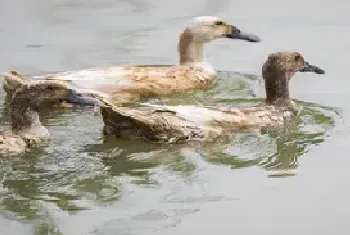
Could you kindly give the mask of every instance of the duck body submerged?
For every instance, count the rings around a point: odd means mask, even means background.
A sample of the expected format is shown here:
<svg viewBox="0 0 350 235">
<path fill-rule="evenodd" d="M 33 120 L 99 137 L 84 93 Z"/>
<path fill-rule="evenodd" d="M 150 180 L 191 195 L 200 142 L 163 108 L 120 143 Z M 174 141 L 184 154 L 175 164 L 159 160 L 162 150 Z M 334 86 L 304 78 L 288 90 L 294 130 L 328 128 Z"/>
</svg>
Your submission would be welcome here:
<svg viewBox="0 0 350 235">
<path fill-rule="evenodd" d="M 104 123 L 104 134 L 113 135 L 120 138 L 137 139 L 142 139 L 154 142 L 171 143 L 181 143 L 193 141 L 199 141 L 212 142 L 223 136 L 240 130 L 269 128 L 276 128 L 282 125 L 294 115 L 294 110 L 286 107 L 268 106 L 244 108 L 216 108 L 188 106 L 160 106 L 146 107 L 137 110 L 123 107 L 102 106 L 101 111 Z"/>
</svg>

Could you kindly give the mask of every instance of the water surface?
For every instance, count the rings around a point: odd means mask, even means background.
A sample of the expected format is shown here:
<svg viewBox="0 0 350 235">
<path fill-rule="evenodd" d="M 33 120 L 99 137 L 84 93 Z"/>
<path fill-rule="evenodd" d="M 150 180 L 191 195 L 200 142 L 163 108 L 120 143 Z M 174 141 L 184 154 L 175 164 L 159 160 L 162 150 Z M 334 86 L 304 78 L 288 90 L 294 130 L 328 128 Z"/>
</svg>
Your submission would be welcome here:
<svg viewBox="0 0 350 235">
<path fill-rule="evenodd" d="M 219 40 L 207 46 L 207 58 L 220 73 L 220 79 L 214 83 L 209 91 L 175 96 L 171 99 L 156 99 L 155 103 L 233 106 L 256 105 L 264 95 L 264 89 L 259 79 L 262 63 L 271 51 L 301 51 L 307 60 L 325 69 L 326 75 L 297 74 L 291 83 L 291 93 L 303 110 L 300 117 L 288 128 L 277 131 L 239 133 L 224 143 L 204 146 L 162 146 L 135 141 L 118 140 L 102 137 L 102 117 L 92 115 L 94 110 L 78 107 L 73 109 L 42 112 L 42 119 L 55 139 L 48 147 L 33 150 L 26 158 L 1 159 L 0 176 L 0 234 L 62 234 L 66 235 L 107 234 L 203 234 L 210 232 L 225 234 L 348 234 L 350 213 L 348 181 L 350 160 L 348 156 L 350 136 L 349 129 L 350 108 L 348 104 L 350 83 L 348 66 L 350 29 L 349 2 L 344 0 L 338 1 L 235 1 L 220 0 L 214 1 L 197 0 L 193 1 L 98 0 L 84 1 L 80 0 L 32 1 L 17 0 L 0 2 L 0 13 L 3 19 L 0 24 L 0 71 L 16 69 L 26 74 L 39 74 L 100 66 L 145 63 L 169 64 L 177 62 L 176 46 L 179 34 L 190 17 L 201 15 L 219 15 L 243 29 L 261 36 L 264 41 L 258 45 L 239 41 Z M 2 129 L 8 128 L 8 117 L 4 109 L 1 116 Z"/>
</svg>

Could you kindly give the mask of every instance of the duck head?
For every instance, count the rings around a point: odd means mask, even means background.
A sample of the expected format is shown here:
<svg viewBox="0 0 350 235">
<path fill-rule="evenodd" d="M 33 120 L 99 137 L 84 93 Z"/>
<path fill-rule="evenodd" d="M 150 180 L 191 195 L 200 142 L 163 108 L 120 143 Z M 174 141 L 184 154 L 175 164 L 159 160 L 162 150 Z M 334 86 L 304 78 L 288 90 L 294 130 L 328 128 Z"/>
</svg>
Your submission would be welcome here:
<svg viewBox="0 0 350 235">
<path fill-rule="evenodd" d="M 43 131 L 45 128 L 41 124 L 39 117 L 38 112 L 40 108 L 46 105 L 55 105 L 68 100 L 70 93 L 69 89 L 64 85 L 59 83 L 49 82 L 47 83 L 40 83 L 28 84 L 24 86 L 17 89 L 14 93 L 10 102 L 10 110 L 12 125 L 12 131 L 16 134 L 18 134 L 27 139 L 38 139 L 42 138 L 47 137 L 48 133 L 47 131 Z"/>
<path fill-rule="evenodd" d="M 190 36 L 193 42 L 198 43 L 207 43 L 220 38 L 238 39 L 250 42 L 260 42 L 261 40 L 257 35 L 246 33 L 241 30 L 236 26 L 229 23 L 223 20 L 218 17 L 210 16 L 201 16 L 199 17 L 195 17 L 186 28 L 185 33 Z"/>
<path fill-rule="evenodd" d="M 48 107 L 61 104 L 63 102 L 71 103 L 73 98 L 75 99 L 84 99 L 79 101 L 80 103 L 87 102 L 93 102 L 96 100 L 90 100 L 89 97 L 77 96 L 77 93 L 66 84 L 55 81 L 45 81 L 26 85 L 17 89 L 13 95 L 10 104 L 11 110 L 12 131 L 17 134 L 28 140 L 37 140 L 49 138 L 49 134 L 46 128 L 41 124 L 38 113 L 41 108 Z"/>
<path fill-rule="evenodd" d="M 297 72 L 313 72 L 317 74 L 323 74 L 326 72 L 324 70 L 316 66 L 311 64 L 304 59 L 303 55 L 298 52 L 277 52 L 269 54 L 267 59 L 262 68 L 262 72 L 263 78 L 265 82 L 266 98 L 266 103 L 270 104 L 279 105 L 285 105 L 291 103 L 290 99 L 289 88 L 289 81 L 293 76 Z"/>
</svg>

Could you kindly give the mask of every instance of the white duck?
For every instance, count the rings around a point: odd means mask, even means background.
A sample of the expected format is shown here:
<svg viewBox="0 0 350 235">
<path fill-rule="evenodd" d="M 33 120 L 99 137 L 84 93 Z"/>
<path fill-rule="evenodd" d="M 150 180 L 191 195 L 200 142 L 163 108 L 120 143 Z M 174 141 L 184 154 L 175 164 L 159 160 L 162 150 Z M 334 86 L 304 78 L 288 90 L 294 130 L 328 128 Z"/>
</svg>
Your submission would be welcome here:
<svg viewBox="0 0 350 235">
<path fill-rule="evenodd" d="M 216 73 L 211 65 L 205 61 L 204 54 L 204 45 L 217 39 L 224 38 L 244 40 L 250 42 L 260 42 L 259 36 L 242 32 L 239 28 L 226 22 L 218 17 L 210 16 L 201 16 L 193 19 L 180 35 L 178 45 L 179 61 L 179 65 L 145 65 L 123 66 L 115 66 L 103 68 L 97 68 L 75 71 L 64 72 L 32 77 L 36 80 L 59 80 L 69 82 L 78 89 L 87 91 L 92 90 L 92 93 L 99 93 L 107 98 L 111 99 L 114 104 L 120 105 L 124 105 L 141 100 L 179 93 L 187 90 L 200 89 L 206 89 L 211 83 L 215 79 Z M 7 93 L 12 93 L 17 88 L 19 84 L 10 80 L 14 77 L 5 77 L 4 88 Z M 21 76 L 17 71 L 16 75 Z"/>
</svg>

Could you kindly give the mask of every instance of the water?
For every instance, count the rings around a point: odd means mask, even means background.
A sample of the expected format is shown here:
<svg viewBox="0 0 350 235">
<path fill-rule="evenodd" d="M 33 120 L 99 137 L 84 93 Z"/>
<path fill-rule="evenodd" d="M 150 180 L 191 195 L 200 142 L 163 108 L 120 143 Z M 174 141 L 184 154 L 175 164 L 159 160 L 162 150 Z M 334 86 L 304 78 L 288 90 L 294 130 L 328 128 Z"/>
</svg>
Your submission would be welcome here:
<svg viewBox="0 0 350 235">
<path fill-rule="evenodd" d="M 55 139 L 52 144 L 42 149 L 35 149 L 25 158 L 1 159 L 0 178 L 0 234 L 62 234 L 66 235 L 107 234 L 203 234 L 210 231 L 225 234 L 348 234 L 350 213 L 348 181 L 349 175 L 349 123 L 350 117 L 348 68 L 350 17 L 347 11 L 350 6 L 349 1 L 280 1 L 274 0 L 220 1 L 141 1 L 81 0 L 31 1 L 18 0 L 0 2 L 0 13 L 3 19 L 0 24 L 0 71 L 17 69 L 27 74 L 38 74 L 108 65 L 150 63 L 168 64 L 177 62 L 176 45 L 179 33 L 190 18 L 199 15 L 219 15 L 245 30 L 261 36 L 263 41 L 260 45 L 236 41 L 220 40 L 207 46 L 207 57 L 217 70 L 239 72 L 260 75 L 261 65 L 270 51 L 301 51 L 308 61 L 327 70 L 326 75 L 297 74 L 291 83 L 291 94 L 304 109 L 298 121 L 286 130 L 258 133 L 240 133 L 222 144 L 203 146 L 161 146 L 102 137 L 102 118 L 94 115 L 90 108 L 76 108 L 69 110 L 57 110 L 42 113 L 44 122 Z M 221 72 L 221 78 L 206 92 L 179 95 L 171 99 L 152 100 L 152 102 L 169 104 L 254 105 L 265 95 L 258 77 Z M 4 109 L 1 119 L 3 129 L 8 128 L 8 118 Z"/>
</svg>

